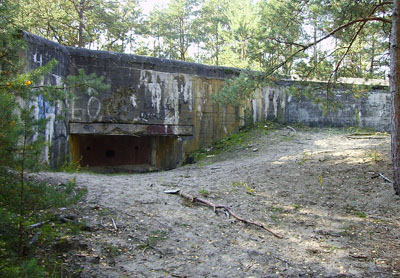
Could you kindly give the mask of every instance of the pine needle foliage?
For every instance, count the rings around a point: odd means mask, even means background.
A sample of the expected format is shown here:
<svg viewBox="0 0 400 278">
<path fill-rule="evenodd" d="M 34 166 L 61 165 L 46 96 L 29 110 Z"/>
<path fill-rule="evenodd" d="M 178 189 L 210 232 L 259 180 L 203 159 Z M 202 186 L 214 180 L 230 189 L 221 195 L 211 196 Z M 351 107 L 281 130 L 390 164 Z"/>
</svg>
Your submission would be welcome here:
<svg viewBox="0 0 400 278">
<path fill-rule="evenodd" d="M 46 144 L 44 135 L 48 119 L 35 116 L 36 104 L 39 97 L 50 105 L 68 102 L 73 96 L 72 92 L 77 89 L 81 91 L 100 91 L 110 88 L 103 83 L 103 79 L 92 74 L 88 76 L 82 69 L 77 76 L 69 76 L 63 80 L 61 85 L 55 86 L 43 84 L 46 77 L 58 63 L 54 59 L 44 66 L 31 70 L 26 70 L 23 34 L 14 21 L 15 15 L 18 11 L 19 7 L 16 1 L 6 0 L 0 0 L 0 171 L 0 277 L 45 277 L 45 267 L 35 259 L 35 245 L 29 241 L 34 234 L 41 235 L 40 241 L 47 243 L 48 238 L 45 230 L 54 229 L 50 226 L 44 225 L 34 229 L 29 227 L 34 223 L 53 220 L 55 216 L 49 212 L 58 207 L 70 205 L 76 202 L 85 192 L 75 188 L 74 182 L 65 186 L 53 187 L 27 178 L 28 174 L 41 168 L 46 161 L 43 157 L 43 150 Z"/>
<path fill-rule="evenodd" d="M 249 71 L 242 71 L 239 76 L 231 78 L 227 80 L 224 86 L 217 94 L 213 95 L 213 99 L 218 103 L 224 106 L 230 105 L 237 106 L 241 105 L 244 101 L 252 98 L 257 88 L 261 88 L 268 85 L 273 87 L 274 83 L 273 82 L 275 79 L 271 77 L 268 80 L 263 77 L 262 73 L 253 72 Z"/>
</svg>

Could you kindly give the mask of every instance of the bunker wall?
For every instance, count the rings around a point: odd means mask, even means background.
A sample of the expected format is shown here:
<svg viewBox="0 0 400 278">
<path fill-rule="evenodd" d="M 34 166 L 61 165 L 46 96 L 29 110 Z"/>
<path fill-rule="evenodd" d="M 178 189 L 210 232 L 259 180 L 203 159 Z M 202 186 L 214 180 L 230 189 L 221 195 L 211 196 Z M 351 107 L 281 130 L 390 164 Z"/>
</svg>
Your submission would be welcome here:
<svg viewBox="0 0 400 278">
<path fill-rule="evenodd" d="M 51 74 L 42 81 L 47 84 L 62 84 L 62 79 L 83 69 L 87 74 L 94 73 L 104 77 L 104 81 L 110 85 L 110 89 L 104 92 L 75 90 L 75 98 L 70 102 L 64 102 L 54 107 L 49 105 L 39 98 L 37 105 L 37 116 L 50 118 L 46 132 L 48 144 L 44 155 L 52 167 L 58 167 L 69 158 L 84 165 L 103 166 L 119 166 L 140 165 L 146 168 L 169 169 L 180 165 L 186 153 L 208 145 L 214 141 L 228 135 L 249 121 L 275 120 L 292 123 L 297 122 L 313 126 L 347 126 L 370 127 L 380 131 L 389 131 L 391 110 L 389 91 L 387 87 L 378 87 L 357 97 L 349 93 L 345 86 L 332 96 L 332 101 L 340 104 L 337 109 L 326 113 L 321 105 L 301 94 L 297 97 L 289 93 L 287 87 L 296 86 L 300 92 L 304 89 L 302 83 L 294 81 L 279 81 L 273 86 L 257 89 L 254 93 L 253 99 L 245 102 L 240 107 L 222 106 L 215 102 L 212 96 L 220 91 L 226 80 L 239 74 L 239 69 L 220 67 L 126 54 L 66 47 L 31 34 L 26 33 L 28 67 L 32 69 L 45 64 L 53 58 L 59 62 Z M 62 120 L 56 118 L 60 115 L 64 116 Z M 323 97 L 324 91 L 318 92 Z"/>
</svg>

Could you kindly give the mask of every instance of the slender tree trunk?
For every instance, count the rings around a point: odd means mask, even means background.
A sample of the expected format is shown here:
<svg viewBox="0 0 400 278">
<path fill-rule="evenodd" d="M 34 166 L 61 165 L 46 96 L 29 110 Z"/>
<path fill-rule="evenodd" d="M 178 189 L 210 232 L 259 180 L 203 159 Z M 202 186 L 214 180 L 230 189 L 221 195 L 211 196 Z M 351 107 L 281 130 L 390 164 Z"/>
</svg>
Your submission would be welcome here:
<svg viewBox="0 0 400 278">
<path fill-rule="evenodd" d="M 319 63 L 318 62 L 317 51 L 317 44 L 315 42 L 317 41 L 317 23 L 316 18 L 313 18 L 313 43 L 315 43 L 315 44 L 313 48 L 313 55 L 315 59 L 315 64 Z"/>
<path fill-rule="evenodd" d="M 84 47 L 85 44 L 83 36 L 84 28 L 84 14 L 85 4 L 85 0 L 81 0 L 80 2 L 79 11 L 79 21 L 78 38 L 78 47 Z"/>
<path fill-rule="evenodd" d="M 391 134 L 392 144 L 392 151 L 394 183 L 394 189 L 396 194 L 400 196 L 400 0 L 394 0 L 393 12 L 392 19 L 392 28 L 390 42 L 390 59 L 391 63 L 390 70 L 390 88 L 392 96 L 392 130 Z"/>
<path fill-rule="evenodd" d="M 372 76 L 374 72 L 374 68 L 375 60 L 374 61 L 375 55 L 375 41 L 376 40 L 372 39 L 372 52 L 370 62 L 370 71 L 369 69 L 371 76 Z"/>
<path fill-rule="evenodd" d="M 156 53 L 155 57 L 160 57 L 161 55 L 161 44 L 160 39 L 161 39 L 160 35 L 161 31 L 160 33 L 160 27 L 158 23 L 157 26 L 157 44 L 158 42 L 157 51 L 157 55 Z"/>
<path fill-rule="evenodd" d="M 184 17 L 180 18 L 180 59 L 183 61 L 185 61 L 185 36 L 184 21 Z"/>
<path fill-rule="evenodd" d="M 215 52 L 216 60 L 216 64 L 218 67 L 219 63 L 219 30 L 218 26 L 219 28 L 219 23 L 217 23 L 216 26 L 216 54 Z"/>
<path fill-rule="evenodd" d="M 20 198 L 19 203 L 20 206 L 18 228 L 18 255 L 19 259 L 22 259 L 24 255 L 24 228 L 25 206 L 24 196 L 25 186 L 24 180 L 25 178 L 25 165 L 27 138 L 27 131 L 26 127 L 27 123 L 27 119 L 25 116 L 24 121 L 24 135 L 21 158 L 20 182 Z"/>
</svg>

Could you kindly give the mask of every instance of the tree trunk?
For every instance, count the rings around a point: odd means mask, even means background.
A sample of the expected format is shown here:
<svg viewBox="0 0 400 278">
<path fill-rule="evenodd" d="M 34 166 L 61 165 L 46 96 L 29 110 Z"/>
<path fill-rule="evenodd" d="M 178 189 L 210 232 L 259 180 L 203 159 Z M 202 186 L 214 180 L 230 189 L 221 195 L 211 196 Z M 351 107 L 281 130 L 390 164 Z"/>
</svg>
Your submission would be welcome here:
<svg viewBox="0 0 400 278">
<path fill-rule="evenodd" d="M 180 59 L 183 61 L 185 61 L 185 29 L 184 17 L 180 18 L 180 47 L 179 45 L 180 51 Z"/>
<path fill-rule="evenodd" d="M 78 47 L 84 48 L 83 47 L 85 46 L 84 37 L 83 39 L 84 25 L 84 14 L 85 4 L 85 0 L 81 0 L 80 2 L 79 9 L 79 19 L 78 36 Z"/>
<path fill-rule="evenodd" d="M 373 76 L 374 70 L 374 66 L 375 62 L 374 57 L 375 59 L 375 41 L 373 37 L 372 39 L 372 52 L 370 62 L 370 75 Z"/>
<path fill-rule="evenodd" d="M 216 60 L 216 64 L 218 67 L 219 63 L 219 30 L 218 26 L 219 28 L 219 23 L 217 23 L 216 26 L 216 54 L 215 52 Z"/>
<path fill-rule="evenodd" d="M 394 0 L 392 20 L 392 28 L 390 42 L 390 59 L 391 63 L 390 70 L 390 88 L 392 96 L 392 129 L 391 136 L 392 142 L 391 144 L 392 148 L 393 170 L 394 179 L 393 180 L 394 189 L 396 194 L 400 196 L 400 43 L 400 0 Z"/>
</svg>

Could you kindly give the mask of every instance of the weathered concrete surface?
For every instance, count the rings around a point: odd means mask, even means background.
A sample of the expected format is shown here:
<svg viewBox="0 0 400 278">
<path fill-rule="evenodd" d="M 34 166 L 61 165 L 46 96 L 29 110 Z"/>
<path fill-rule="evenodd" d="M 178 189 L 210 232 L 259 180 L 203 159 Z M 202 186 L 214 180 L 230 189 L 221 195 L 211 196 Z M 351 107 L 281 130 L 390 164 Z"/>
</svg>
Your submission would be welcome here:
<svg viewBox="0 0 400 278">
<path fill-rule="evenodd" d="M 118 124 L 96 123 L 92 123 L 88 124 L 84 123 L 78 123 L 70 122 L 70 134 L 85 134 L 89 135 L 92 134 L 115 135 L 133 135 L 137 136 L 142 135 L 175 135 L 188 136 L 193 135 L 193 126 L 189 125 L 157 125 L 135 124 Z"/>
<path fill-rule="evenodd" d="M 84 69 L 87 74 L 94 73 L 105 78 L 105 82 L 111 85 L 110 90 L 100 93 L 92 90 L 88 92 L 75 91 L 76 98 L 70 103 L 60 103 L 60 107 L 52 107 L 38 99 L 38 117 L 46 117 L 50 118 L 46 134 L 50 147 L 46 150 L 51 166 L 59 166 L 68 157 L 85 165 L 104 165 L 147 164 L 149 168 L 167 169 L 175 167 L 181 163 L 186 153 L 199 148 L 227 135 L 249 120 L 258 121 L 266 119 L 287 122 L 301 122 L 305 124 L 317 126 L 352 126 L 371 127 L 378 130 L 390 130 L 390 94 L 386 87 L 381 87 L 358 98 L 341 91 L 334 97 L 343 105 L 339 110 L 325 114 L 320 107 L 304 97 L 296 98 L 287 92 L 287 87 L 295 85 L 301 88 L 301 84 L 293 81 L 281 81 L 270 87 L 258 89 L 254 94 L 255 98 L 239 107 L 223 107 L 214 102 L 212 98 L 224 85 L 224 80 L 239 74 L 239 69 L 209 66 L 191 63 L 126 54 L 66 47 L 30 34 L 25 34 L 28 45 L 27 54 L 30 69 L 42 65 L 54 58 L 60 62 L 44 82 L 52 84 L 60 84 L 65 76 L 77 73 L 78 69 Z M 56 116 L 63 113 L 61 107 L 68 108 L 63 121 L 56 120 Z M 95 149 L 95 145 L 99 145 L 98 155 L 88 151 Z M 130 148 L 137 148 L 135 153 Z"/>
<path fill-rule="evenodd" d="M 36 109 L 35 113 L 38 119 L 48 118 L 48 121 L 44 135 L 47 142 L 43 154 L 42 159 L 53 167 L 57 167 L 61 165 L 69 155 L 68 128 L 68 118 L 60 119 L 56 117 L 60 115 L 68 116 L 64 113 L 67 103 L 59 103 L 54 107 L 39 97 L 34 105 Z M 57 66 L 53 69 L 51 74 L 45 77 L 42 82 L 44 84 L 58 85 L 62 84 L 62 78 L 66 77 L 69 73 L 70 56 L 67 48 L 61 45 L 31 34 L 25 32 L 25 39 L 27 42 L 27 67 L 31 69 L 45 65 L 53 59 L 58 61 Z"/>
<path fill-rule="evenodd" d="M 75 70 L 82 68 L 88 73 L 95 73 L 100 76 L 104 76 L 107 83 L 111 85 L 111 89 L 106 92 L 76 92 L 77 96 L 71 105 L 70 126 L 70 134 L 79 134 L 149 136 L 169 136 L 169 138 L 156 137 L 152 138 L 151 157 L 150 166 L 163 169 L 176 167 L 183 160 L 183 154 L 200 146 L 209 144 L 213 141 L 227 135 L 239 126 L 238 109 L 219 107 L 210 97 L 224 85 L 223 79 L 231 76 L 235 72 L 231 69 L 206 66 L 189 63 L 131 55 L 97 51 L 69 48 L 71 58 L 70 63 Z M 83 154 L 74 154 L 75 159 Z"/>
<path fill-rule="evenodd" d="M 371 128 L 378 131 L 390 131 L 391 109 L 391 97 L 387 87 L 382 86 L 373 88 L 370 92 L 360 94 L 356 99 L 345 87 L 338 91 L 329 101 L 336 102 L 341 106 L 336 109 L 332 109 L 325 113 L 321 106 L 311 101 L 303 96 L 299 98 L 289 95 L 286 100 L 285 119 L 288 122 L 300 122 L 307 125 L 312 126 L 324 127 L 328 126 L 343 127 L 356 127 Z M 325 92 L 320 93 L 321 98 L 325 97 Z"/>
</svg>

